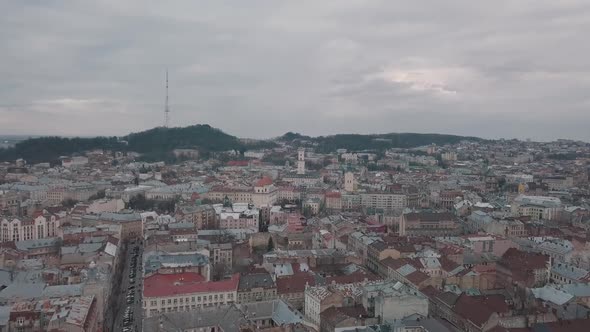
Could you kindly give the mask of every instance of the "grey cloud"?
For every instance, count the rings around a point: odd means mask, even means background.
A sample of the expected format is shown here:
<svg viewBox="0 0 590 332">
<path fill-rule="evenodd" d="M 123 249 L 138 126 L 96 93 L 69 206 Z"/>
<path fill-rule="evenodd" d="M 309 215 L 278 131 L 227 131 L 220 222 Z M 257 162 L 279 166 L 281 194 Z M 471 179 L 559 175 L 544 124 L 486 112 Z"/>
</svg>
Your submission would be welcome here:
<svg viewBox="0 0 590 332">
<path fill-rule="evenodd" d="M 582 124 L 589 122 L 590 48 L 585 35 L 590 28 L 590 3 L 582 0 L 555 1 L 543 0 L 476 2 L 471 1 L 415 2 L 383 0 L 295 1 L 184 1 L 174 2 L 105 0 L 91 3 L 71 2 L 1 2 L 0 39 L 3 45 L 0 87 L 0 133 L 17 134 L 113 135 L 136 131 L 163 124 L 164 70 L 170 69 L 172 124 L 207 123 L 242 137 L 272 137 L 291 130 L 318 136 L 348 131 L 361 133 L 405 131 L 451 133 L 489 137 L 511 137 L 545 139 L 564 137 L 590 140 L 590 133 Z"/>
</svg>

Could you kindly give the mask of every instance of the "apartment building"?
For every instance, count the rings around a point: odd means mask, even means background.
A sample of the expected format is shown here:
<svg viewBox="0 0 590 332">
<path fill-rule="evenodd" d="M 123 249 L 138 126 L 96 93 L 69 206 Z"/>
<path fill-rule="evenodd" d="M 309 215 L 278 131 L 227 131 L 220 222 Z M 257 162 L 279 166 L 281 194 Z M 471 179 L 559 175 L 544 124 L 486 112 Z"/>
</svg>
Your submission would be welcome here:
<svg viewBox="0 0 590 332">
<path fill-rule="evenodd" d="M 380 210 L 400 210 L 405 208 L 408 206 L 407 199 L 406 195 L 397 193 L 375 192 L 370 193 L 361 193 L 361 206 L 364 208 L 370 208 Z"/>
<path fill-rule="evenodd" d="M 259 210 L 246 203 L 234 203 L 231 207 L 218 204 L 213 205 L 217 215 L 218 223 L 218 227 L 221 229 L 249 229 L 258 231 L 259 225 L 260 214 Z"/>
<path fill-rule="evenodd" d="M 57 235 L 57 231 L 59 226 L 59 219 L 57 216 L 47 213 L 43 214 L 39 214 L 34 218 L 4 218 L 0 220 L 0 238 L 1 242 L 34 240 L 58 236 Z"/>
<path fill-rule="evenodd" d="M 563 208 L 560 199 L 555 197 L 541 196 L 535 196 L 519 195 L 514 200 L 511 205 L 512 214 L 517 217 L 524 216 L 529 216 L 533 220 L 541 220 L 539 219 L 551 220 L 555 219 Z"/>
<path fill-rule="evenodd" d="M 160 313 L 164 313 L 188 311 L 202 308 L 215 307 L 231 304 L 237 301 L 237 292 L 240 278 L 239 274 L 234 275 L 229 279 L 218 281 L 205 282 L 202 276 L 196 273 L 180 273 L 178 274 L 155 274 L 144 279 L 143 300 L 143 305 L 145 317 L 151 317 Z"/>
<path fill-rule="evenodd" d="M 443 236 L 458 235 L 461 230 L 455 216 L 451 213 L 439 213 L 421 212 L 417 213 L 413 212 L 402 215 L 399 232 L 402 236 L 407 235 L 418 236 L 416 235 L 439 236 Z"/>
</svg>

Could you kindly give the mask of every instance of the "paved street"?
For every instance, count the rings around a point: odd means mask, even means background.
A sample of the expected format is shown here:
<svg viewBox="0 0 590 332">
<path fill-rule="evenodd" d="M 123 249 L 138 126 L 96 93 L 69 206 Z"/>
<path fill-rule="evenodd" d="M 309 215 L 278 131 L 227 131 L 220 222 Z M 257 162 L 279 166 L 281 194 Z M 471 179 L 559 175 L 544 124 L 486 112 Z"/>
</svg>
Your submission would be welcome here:
<svg viewBox="0 0 590 332">
<path fill-rule="evenodd" d="M 124 268 L 121 279 L 121 285 L 117 303 L 117 314 L 115 318 L 114 331 L 125 331 L 134 332 L 141 331 L 142 313 L 142 298 L 141 300 L 143 282 L 142 277 L 142 258 L 143 248 L 140 242 L 137 240 L 135 244 L 129 243 L 127 252 L 125 257 Z M 127 310 L 131 311 L 133 319 L 129 322 L 125 322 L 125 313 Z M 134 294 L 134 300 L 132 304 L 128 304 L 128 294 Z M 133 283 L 130 281 L 130 272 L 135 272 L 135 279 Z M 135 257 L 136 263 L 135 268 L 131 267 Z M 133 250 L 137 247 L 137 251 Z M 133 287 L 132 290 L 128 288 Z"/>
</svg>

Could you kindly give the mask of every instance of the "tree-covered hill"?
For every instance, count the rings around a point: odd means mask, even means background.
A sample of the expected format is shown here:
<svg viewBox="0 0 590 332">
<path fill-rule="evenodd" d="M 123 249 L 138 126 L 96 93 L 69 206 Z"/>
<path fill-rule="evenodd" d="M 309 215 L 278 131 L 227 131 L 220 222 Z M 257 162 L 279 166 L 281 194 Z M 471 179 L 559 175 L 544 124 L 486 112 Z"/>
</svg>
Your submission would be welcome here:
<svg viewBox="0 0 590 332">
<path fill-rule="evenodd" d="M 48 162 L 52 162 L 56 160 L 61 156 L 68 156 L 90 150 L 100 149 L 120 151 L 125 149 L 124 145 L 115 137 L 105 137 L 83 138 L 77 137 L 73 138 L 59 137 L 46 137 L 32 138 L 18 142 L 15 146 L 5 149 L 0 149 L 0 161 L 13 161 L 20 158 L 24 159 L 31 163 Z"/>
<path fill-rule="evenodd" d="M 89 150 L 100 149 L 114 151 L 133 151 L 142 153 L 147 160 L 165 160 L 170 158 L 170 151 L 174 149 L 183 148 L 197 149 L 204 153 L 231 150 L 242 151 L 248 147 L 241 143 L 237 137 L 229 135 L 208 125 L 195 125 L 181 128 L 166 128 L 160 127 L 137 133 L 133 133 L 121 138 L 113 137 L 76 138 L 56 137 L 43 137 L 27 139 L 18 143 L 13 147 L 6 149 L 0 149 L 0 161 L 12 161 L 21 157 L 31 163 L 56 161 L 60 156 L 68 156 L 82 153 Z"/>
<path fill-rule="evenodd" d="M 318 152 L 331 152 L 342 148 L 352 151 L 360 151 L 367 150 L 382 151 L 389 148 L 411 148 L 434 143 L 438 145 L 451 144 L 466 140 L 478 141 L 480 138 L 451 135 L 433 134 L 399 133 L 368 135 L 352 134 L 343 134 L 328 136 L 312 137 L 290 132 L 278 138 L 274 142 L 270 140 L 241 140 L 209 125 L 194 125 L 186 127 L 170 128 L 159 127 L 121 137 L 100 137 L 86 138 L 46 137 L 32 138 L 19 142 L 13 147 L 5 149 L 0 149 L 0 161 L 13 161 L 21 157 L 30 163 L 49 162 L 55 161 L 61 156 L 69 156 L 91 150 L 100 149 L 112 151 L 132 151 L 141 153 L 144 160 L 155 161 L 159 160 L 174 161 L 171 151 L 175 149 L 198 149 L 205 158 L 209 153 L 232 150 L 242 152 L 246 150 L 272 148 L 277 146 L 276 141 L 287 142 L 297 145 L 302 144 L 312 144 Z"/>
<path fill-rule="evenodd" d="M 355 151 L 374 150 L 379 151 L 391 148 L 412 148 L 432 144 L 442 145 L 447 144 L 454 144 L 464 140 L 477 141 L 481 141 L 482 139 L 474 137 L 440 134 L 397 133 L 364 135 L 360 134 L 340 134 L 328 136 L 310 137 L 298 134 L 288 133 L 278 139 L 288 142 L 296 140 L 303 140 L 308 141 L 315 145 L 317 151 L 322 152 L 332 152 L 338 149 L 346 149 L 350 151 Z"/>
<path fill-rule="evenodd" d="M 191 148 L 195 148 L 203 151 L 216 152 L 214 151 L 238 150 L 244 147 L 237 137 L 229 135 L 220 130 L 207 125 L 195 125 L 187 127 L 168 128 L 160 127 L 137 133 L 133 133 L 123 138 L 127 141 L 129 150 L 141 153 L 147 153 L 155 151 L 170 151 L 174 149 Z"/>
</svg>

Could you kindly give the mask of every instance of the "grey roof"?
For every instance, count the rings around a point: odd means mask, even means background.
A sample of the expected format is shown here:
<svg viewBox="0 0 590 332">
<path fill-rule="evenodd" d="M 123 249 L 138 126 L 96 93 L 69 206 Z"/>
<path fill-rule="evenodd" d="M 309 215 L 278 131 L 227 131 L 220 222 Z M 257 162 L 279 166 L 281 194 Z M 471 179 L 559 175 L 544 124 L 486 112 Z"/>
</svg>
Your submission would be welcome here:
<svg viewBox="0 0 590 332">
<path fill-rule="evenodd" d="M 61 255 L 72 254 L 76 253 L 77 251 L 77 246 L 62 246 L 60 250 L 61 251 Z"/>
<path fill-rule="evenodd" d="M 300 313 L 291 308 L 282 300 L 272 300 L 274 301 L 255 302 L 251 303 L 239 304 L 236 306 L 250 319 L 258 320 L 261 319 L 272 319 L 278 327 L 283 324 L 294 324 L 302 322 L 303 317 Z"/>
<path fill-rule="evenodd" d="M 83 243 L 78 245 L 78 251 L 82 253 L 92 253 L 97 252 L 104 246 L 103 243 Z"/>
<path fill-rule="evenodd" d="M 131 212 L 121 212 L 117 213 L 107 212 L 102 212 L 98 217 L 99 220 L 118 222 L 130 222 L 142 220 L 140 215 L 139 213 Z"/>
<path fill-rule="evenodd" d="M 68 234 L 87 233 L 96 232 L 98 228 L 94 227 L 84 227 L 72 226 L 68 226 L 70 227 L 66 227 L 62 228 L 64 235 Z"/>
<path fill-rule="evenodd" d="M 195 224 L 190 222 L 179 222 L 177 223 L 172 223 L 168 224 L 168 228 L 171 229 L 193 229 L 195 228 Z"/>
<path fill-rule="evenodd" d="M 268 319 L 272 319 L 278 327 L 283 324 L 295 324 L 303 321 L 302 316 L 300 313 L 292 309 L 282 300 L 269 301 L 223 306 L 213 308 L 191 310 L 193 311 L 165 313 L 144 319 L 143 327 L 143 331 L 147 332 L 168 331 L 176 331 L 212 327 L 218 327 L 225 332 L 236 332 L 240 330 L 240 325 L 246 324 L 249 320 Z M 160 329 L 160 321 L 163 325 Z"/>
<path fill-rule="evenodd" d="M 81 296 L 83 292 L 83 284 L 73 284 L 71 285 L 64 285 L 48 286 L 43 290 L 42 297 L 45 298 L 55 298 L 66 297 Z"/>
<path fill-rule="evenodd" d="M 253 288 L 262 288 L 266 289 L 276 287 L 275 283 L 269 273 L 259 273 L 255 274 L 248 274 L 240 276 L 238 291 L 245 291 L 249 290 Z"/>
<path fill-rule="evenodd" d="M 198 253 L 167 254 L 163 252 L 152 252 L 145 256 L 145 264 L 144 264 L 146 273 L 151 273 L 156 271 L 164 266 L 203 266 L 209 264 L 209 259 L 208 257 Z"/>
<path fill-rule="evenodd" d="M 563 285 L 561 286 L 563 290 L 577 297 L 590 297 L 590 284 L 583 283 L 579 283 L 577 284 L 569 284 Z"/>
<path fill-rule="evenodd" d="M 10 314 L 12 307 L 13 306 L 0 306 L 0 326 L 7 326 L 8 324 Z"/>
<path fill-rule="evenodd" d="M 225 332 L 236 332 L 240 330 L 240 325 L 247 322 L 242 312 L 234 305 L 222 306 L 214 308 L 199 309 L 185 312 L 177 312 L 165 313 L 144 319 L 143 324 L 143 332 L 174 331 L 183 331 L 191 329 L 219 326 Z M 159 327 L 162 322 L 162 328 Z"/>
<path fill-rule="evenodd" d="M 103 243 L 107 241 L 109 237 L 105 236 L 89 236 L 91 237 L 86 237 L 83 239 L 83 243 Z"/>
<path fill-rule="evenodd" d="M 0 286 L 6 286 L 12 283 L 11 272 L 6 270 L 0 270 Z"/>
<path fill-rule="evenodd" d="M 572 265 L 561 263 L 556 263 L 551 268 L 551 272 L 568 278 L 574 280 L 580 280 L 585 277 L 589 275 L 589 273 L 587 270 L 576 267 Z"/>
<path fill-rule="evenodd" d="M 45 238 L 43 239 L 39 239 L 35 240 L 35 239 L 19 241 L 15 242 L 15 245 L 18 250 L 26 251 L 39 248 L 42 248 L 54 246 L 58 244 L 60 240 L 59 238 Z"/>
<path fill-rule="evenodd" d="M 39 299 L 45 287 L 45 283 L 13 283 L 6 288 L 0 291 L 0 303 L 13 303 L 18 301 L 35 299 Z"/>
<path fill-rule="evenodd" d="M 407 327 L 418 327 L 418 326 L 422 327 L 427 331 L 445 332 L 449 332 L 453 331 L 438 320 L 433 318 L 426 318 L 422 317 L 419 319 L 409 319 L 407 318 L 402 320 L 402 324 Z"/>
<path fill-rule="evenodd" d="M 567 292 L 557 288 L 551 285 L 547 285 L 544 287 L 531 289 L 534 296 L 539 299 L 553 303 L 560 306 L 571 301 L 574 297 L 573 295 Z"/>
</svg>

